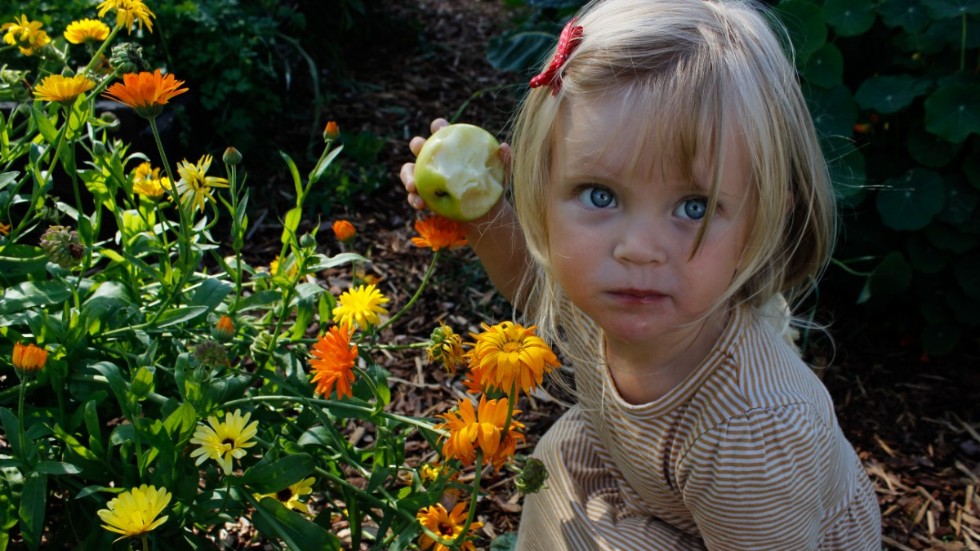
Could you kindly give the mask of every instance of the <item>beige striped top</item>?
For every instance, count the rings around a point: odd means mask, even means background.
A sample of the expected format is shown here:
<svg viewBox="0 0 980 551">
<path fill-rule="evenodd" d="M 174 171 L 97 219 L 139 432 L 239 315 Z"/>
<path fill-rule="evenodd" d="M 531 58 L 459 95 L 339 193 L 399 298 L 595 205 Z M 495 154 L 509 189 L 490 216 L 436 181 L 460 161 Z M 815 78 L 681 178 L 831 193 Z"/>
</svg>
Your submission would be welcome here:
<svg viewBox="0 0 980 551">
<path fill-rule="evenodd" d="M 830 397 L 821 382 L 766 321 L 740 308 L 707 359 L 678 386 L 654 402 L 634 406 L 620 397 L 605 366 L 575 367 L 579 401 L 543 438 L 534 452 L 550 470 L 546 490 L 526 497 L 517 549 L 720 549 L 729 550 L 880 549 L 880 514 L 872 486 L 856 454 L 839 427 Z M 581 358 L 592 343 L 588 340 L 573 344 L 584 348 L 571 354 Z M 596 335 L 598 331 L 584 330 L 573 334 Z"/>
</svg>

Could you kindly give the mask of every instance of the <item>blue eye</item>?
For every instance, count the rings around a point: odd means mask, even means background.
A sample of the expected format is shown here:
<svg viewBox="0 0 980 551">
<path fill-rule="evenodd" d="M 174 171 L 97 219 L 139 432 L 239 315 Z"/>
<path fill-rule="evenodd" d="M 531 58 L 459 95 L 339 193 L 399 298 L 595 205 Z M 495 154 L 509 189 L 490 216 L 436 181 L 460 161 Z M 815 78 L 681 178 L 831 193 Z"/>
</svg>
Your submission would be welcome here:
<svg viewBox="0 0 980 551">
<path fill-rule="evenodd" d="M 607 208 L 615 206 L 616 200 L 614 194 L 609 190 L 605 188 L 596 186 L 588 186 L 581 191 L 578 198 L 585 204 L 591 207 L 600 208 Z"/>
<path fill-rule="evenodd" d="M 707 208 L 707 198 L 703 197 L 692 197 L 682 201 L 675 211 L 675 215 L 688 219 L 696 221 L 701 220 L 705 215 Z"/>
</svg>

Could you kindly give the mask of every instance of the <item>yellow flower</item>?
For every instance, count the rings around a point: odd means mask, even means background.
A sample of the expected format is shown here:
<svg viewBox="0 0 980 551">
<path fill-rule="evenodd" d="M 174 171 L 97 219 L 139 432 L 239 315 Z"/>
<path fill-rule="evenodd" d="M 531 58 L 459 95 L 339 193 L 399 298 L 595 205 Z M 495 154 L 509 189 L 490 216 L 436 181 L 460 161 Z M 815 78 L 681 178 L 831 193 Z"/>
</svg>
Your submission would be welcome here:
<svg viewBox="0 0 980 551">
<path fill-rule="evenodd" d="M 469 525 L 469 534 L 463 536 L 462 532 L 468 514 L 465 501 L 456 505 L 451 512 L 447 511 L 443 505 L 438 503 L 429 507 L 422 508 L 417 514 L 417 518 L 421 525 L 445 540 L 455 543 L 457 539 L 471 534 L 484 525 L 476 520 Z M 450 551 L 447 547 L 437 542 L 423 532 L 420 538 L 419 545 L 422 550 L 443 551 Z M 475 551 L 475 544 L 471 541 L 465 541 L 457 549 L 469 551 Z"/>
<path fill-rule="evenodd" d="M 355 378 L 353 369 L 358 356 L 358 348 L 350 342 L 350 333 L 347 327 L 341 326 L 334 326 L 318 339 L 313 348 L 309 362 L 310 366 L 314 373 L 311 382 L 316 385 L 315 392 L 325 397 L 329 397 L 335 386 L 338 398 L 349 397 L 353 395 L 351 385 Z"/>
<path fill-rule="evenodd" d="M 112 9 L 116 10 L 116 26 L 127 28 L 127 32 L 131 32 L 132 26 L 134 22 L 138 23 L 141 29 L 145 25 L 148 31 L 152 33 L 152 20 L 155 16 L 147 7 L 142 0 L 104 0 L 98 7 L 98 17 L 104 17 L 107 12 Z"/>
<path fill-rule="evenodd" d="M 267 497 L 275 499 L 282 503 L 286 508 L 304 513 L 310 513 L 309 506 L 298 498 L 312 493 L 312 487 L 315 482 L 315 477 L 310 477 L 289 486 L 289 487 L 274 493 L 266 494 L 260 494 L 253 496 L 258 500 Z"/>
<path fill-rule="evenodd" d="M 241 416 L 241 410 L 237 410 L 233 413 L 226 413 L 224 422 L 220 421 L 214 416 L 209 416 L 207 422 L 211 426 L 199 425 L 190 442 L 200 447 L 192 452 L 190 457 L 197 457 L 196 465 L 200 465 L 208 458 L 214 459 L 223 469 L 226 475 L 232 473 L 232 460 L 244 457 L 247 453 L 245 449 L 254 446 L 255 442 L 250 440 L 257 434 L 258 420 L 249 424 L 250 413 Z"/>
<path fill-rule="evenodd" d="M 18 20 L 16 17 L 13 23 L 6 23 L 0 27 L 0 31 L 6 31 L 4 38 L 4 42 L 13 46 L 17 46 L 23 55 L 29 56 L 50 42 L 50 38 L 45 31 L 41 29 L 43 23 L 39 21 L 30 21 L 26 15 L 22 14 Z"/>
<path fill-rule="evenodd" d="M 440 326 L 433 331 L 430 338 L 430 345 L 427 349 L 428 362 L 441 361 L 446 372 L 451 373 L 455 373 L 457 365 L 463 363 L 464 357 L 461 337 L 457 334 L 447 325 L 440 321 Z"/>
<path fill-rule="evenodd" d="M 456 410 L 440 415 L 446 422 L 435 425 L 435 429 L 445 429 L 449 431 L 442 448 L 443 457 L 459 459 L 465 466 L 474 463 L 477 449 L 482 450 L 485 460 L 497 469 L 514 454 L 518 442 L 524 440 L 524 436 L 518 432 L 524 425 L 512 417 L 506 435 L 504 431 L 508 414 L 509 402 L 507 398 L 488 400 L 483 396 L 476 411 L 470 399 L 459 399 Z M 511 412 L 512 416 L 520 412 L 516 409 Z"/>
<path fill-rule="evenodd" d="M 373 285 L 361 285 L 342 294 L 338 300 L 338 304 L 333 311 L 333 320 L 340 325 L 352 328 L 356 325 L 359 328 L 364 329 L 371 326 L 376 325 L 380 322 L 380 315 L 387 315 L 387 310 L 382 306 L 390 301 Z"/>
<path fill-rule="evenodd" d="M 79 75 L 68 77 L 58 74 L 54 74 L 46 77 L 38 84 L 33 89 L 33 93 L 36 99 L 51 102 L 58 102 L 68 104 L 73 103 L 78 96 L 91 89 L 95 86 L 94 82 L 83 75 Z"/>
<path fill-rule="evenodd" d="M 138 487 L 124 492 L 108 502 L 106 509 L 97 510 L 97 514 L 104 523 L 103 528 L 116 533 L 122 534 L 123 538 L 143 535 L 162 525 L 169 516 L 156 517 L 164 510 L 171 500 L 171 494 L 165 490 L 144 484 Z"/>
<path fill-rule="evenodd" d="M 88 18 L 70 22 L 63 34 L 66 40 L 73 44 L 81 44 L 88 41 L 99 42 L 105 41 L 110 32 L 109 27 L 101 21 Z"/>
<path fill-rule="evenodd" d="M 12 362 L 15 368 L 23 372 L 29 373 L 39 371 L 45 366 L 48 352 L 32 343 L 25 345 L 21 343 L 15 343 L 12 355 Z"/>
<path fill-rule="evenodd" d="M 155 200 L 160 198 L 165 194 L 166 188 L 170 186 L 169 178 L 160 176 L 161 168 L 153 168 L 149 162 L 144 162 L 137 166 L 133 171 L 133 191 L 138 194 L 149 199 Z"/>
<path fill-rule="evenodd" d="M 145 118 L 154 118 L 159 115 L 165 105 L 174 97 L 188 91 L 188 88 L 180 88 L 185 82 L 176 79 L 172 74 L 162 75 L 159 69 L 154 72 L 128 73 L 123 75 L 123 82 L 114 84 L 107 89 L 103 96 L 131 107 L 141 116 Z"/>
<path fill-rule="evenodd" d="M 543 381 L 543 376 L 559 365 L 556 356 L 545 342 L 534 334 L 534 326 L 527 328 L 511 322 L 504 322 L 493 327 L 483 324 L 484 332 L 479 334 L 470 334 L 476 341 L 473 349 L 466 354 L 473 379 L 485 388 L 494 388 L 509 394 L 514 385 L 527 394 Z"/>
<path fill-rule="evenodd" d="M 177 169 L 180 179 L 177 183 L 177 191 L 182 204 L 189 205 L 194 210 L 203 210 L 206 202 L 214 199 L 211 193 L 211 188 L 228 188 L 228 182 L 225 178 L 209 176 L 205 176 L 212 161 L 212 155 L 203 155 L 195 165 L 185 159 L 179 163 Z"/>
<path fill-rule="evenodd" d="M 418 247 L 427 247 L 435 251 L 446 248 L 452 249 L 467 245 L 466 234 L 468 230 L 460 223 L 438 215 L 433 215 L 415 222 L 415 228 L 421 237 L 411 237 L 412 243 Z"/>
</svg>

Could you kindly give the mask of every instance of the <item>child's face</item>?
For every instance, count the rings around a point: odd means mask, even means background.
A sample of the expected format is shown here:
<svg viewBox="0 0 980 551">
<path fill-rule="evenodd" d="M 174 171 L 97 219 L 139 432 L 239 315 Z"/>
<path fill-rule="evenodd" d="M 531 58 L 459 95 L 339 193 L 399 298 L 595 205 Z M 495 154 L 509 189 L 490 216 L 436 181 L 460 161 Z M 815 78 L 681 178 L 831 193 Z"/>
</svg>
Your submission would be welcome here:
<svg viewBox="0 0 980 551">
<path fill-rule="evenodd" d="M 557 280 L 569 298 L 604 330 L 607 344 L 646 347 L 702 342 L 704 322 L 724 320 L 723 308 L 706 317 L 726 293 L 738 267 L 754 210 L 753 201 L 749 200 L 748 171 L 742 150 L 734 140 L 726 145 L 729 153 L 722 167 L 717 207 L 697 254 L 690 256 L 708 201 L 712 159 L 698 157 L 692 171 L 684 171 L 653 151 L 635 156 L 651 121 L 629 115 L 620 101 L 613 97 L 594 101 L 572 100 L 562 114 L 553 148 L 552 175 L 547 195 L 547 217 L 551 261 Z M 683 175 L 693 172 L 695 182 Z M 720 322 L 706 327 L 722 327 Z"/>
</svg>

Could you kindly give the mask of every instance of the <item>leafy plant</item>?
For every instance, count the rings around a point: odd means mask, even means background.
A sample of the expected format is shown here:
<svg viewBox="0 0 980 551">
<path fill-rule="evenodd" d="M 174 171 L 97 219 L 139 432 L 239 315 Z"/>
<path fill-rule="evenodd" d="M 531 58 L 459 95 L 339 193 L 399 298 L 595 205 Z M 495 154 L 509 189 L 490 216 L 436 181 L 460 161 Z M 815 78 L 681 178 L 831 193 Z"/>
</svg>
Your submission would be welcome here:
<svg viewBox="0 0 980 551">
<path fill-rule="evenodd" d="M 104 56 L 118 36 L 138 24 L 148 30 L 155 16 L 140 0 L 106 1 L 113 24 L 91 23 L 91 59 L 76 69 L 68 65 L 78 46 L 51 39 L 42 23 L 25 16 L 3 30 L 14 32 L 15 45 L 1 53 L 16 58 L 20 70 L 0 83 L 0 93 L 17 103 L 0 118 L 0 424 L 4 432 L 0 461 L 0 551 L 13 544 L 32 549 L 77 545 L 85 548 L 214 549 L 224 526 L 246 518 L 269 543 L 295 549 L 340 549 L 336 526 L 348 528 L 351 548 L 404 549 L 418 541 L 471 550 L 480 524 L 474 518 L 484 472 L 509 463 L 522 436 L 514 408 L 520 387 L 495 388 L 486 381 L 502 381 L 483 358 L 493 347 L 476 336 L 467 353 L 461 338 L 445 325 L 413 343 L 393 332 L 394 323 L 409 313 L 433 274 L 442 251 L 462 244 L 461 228 L 447 221 L 420 220 L 416 245 L 433 250 L 431 265 L 413 296 L 398 308 L 360 275 L 368 258 L 350 251 L 330 256 L 318 252 L 320 235 L 300 231 L 309 198 L 341 153 L 336 124 L 328 124 L 321 155 L 305 175 L 290 156 L 282 153 L 295 199 L 283 216 L 279 255 L 261 267 L 244 258 L 252 192 L 238 171 L 245 156 L 233 147 L 220 156 L 225 176 L 213 175 L 211 154 L 171 165 L 157 124 L 177 97 L 197 92 L 170 73 L 132 70 L 130 60 Z M 451 370 L 468 361 L 469 388 L 482 396 L 478 407 L 468 397 L 436 418 L 413 418 L 390 411 L 389 375 L 377 359 L 400 349 L 415 350 Z M 109 134 L 114 122 L 99 115 L 97 97 L 106 97 L 131 107 L 150 129 L 160 163 Z M 510 377 L 520 380 L 523 368 L 540 374 L 554 366 L 554 356 L 525 328 L 505 322 L 486 331 L 538 349 L 533 365 L 512 366 Z M 350 288 L 336 297 L 316 281 L 319 272 L 349 268 Z M 408 456 L 409 444 L 433 448 L 439 464 L 422 464 Z M 335 236 L 350 243 L 353 227 L 338 223 Z"/>
</svg>

